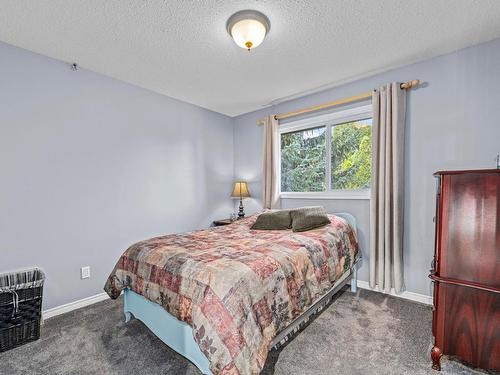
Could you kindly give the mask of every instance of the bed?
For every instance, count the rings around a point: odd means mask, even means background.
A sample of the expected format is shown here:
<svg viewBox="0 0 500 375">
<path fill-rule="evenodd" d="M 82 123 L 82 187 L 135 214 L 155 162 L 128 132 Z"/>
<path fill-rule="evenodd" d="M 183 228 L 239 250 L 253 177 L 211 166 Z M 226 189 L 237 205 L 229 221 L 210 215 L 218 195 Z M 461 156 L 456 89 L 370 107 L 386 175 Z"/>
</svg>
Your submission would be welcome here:
<svg viewBox="0 0 500 375">
<path fill-rule="evenodd" d="M 251 216 L 226 226 L 179 234 L 157 237 L 134 244 L 123 253 L 106 282 L 105 291 L 114 299 L 124 292 L 124 311 L 127 322 L 133 316 L 141 321 L 157 336 L 170 347 L 191 361 L 204 374 L 258 374 L 264 365 L 269 350 L 279 346 L 313 314 L 320 310 L 336 292 L 350 281 L 353 292 L 356 287 L 356 266 L 360 258 L 356 236 L 356 223 L 351 214 L 329 215 L 331 224 L 306 232 L 250 230 L 258 215 Z"/>
</svg>

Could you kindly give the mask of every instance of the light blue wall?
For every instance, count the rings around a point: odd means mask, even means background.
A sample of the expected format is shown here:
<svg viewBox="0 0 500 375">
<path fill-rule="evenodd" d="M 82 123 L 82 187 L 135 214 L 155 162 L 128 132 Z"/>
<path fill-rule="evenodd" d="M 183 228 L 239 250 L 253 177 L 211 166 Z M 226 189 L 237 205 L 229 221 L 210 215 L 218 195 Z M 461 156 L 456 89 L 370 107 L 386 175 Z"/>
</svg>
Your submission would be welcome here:
<svg viewBox="0 0 500 375">
<path fill-rule="evenodd" d="M 434 229 L 433 225 L 435 190 L 435 183 L 432 175 L 436 170 L 479 168 L 493 168 L 496 154 L 500 152 L 500 122 L 499 118 L 500 94 L 500 39 L 364 79 L 332 89 L 286 102 L 271 108 L 246 114 L 235 118 L 234 148 L 235 152 L 234 163 L 235 177 L 251 181 L 249 187 L 255 199 L 245 201 L 248 213 L 260 208 L 259 203 L 261 184 L 262 126 L 256 126 L 255 121 L 267 114 L 287 112 L 316 104 L 347 97 L 371 90 L 388 82 L 421 79 L 426 84 L 409 92 L 407 118 L 405 174 L 406 197 L 405 202 L 404 266 L 407 291 L 429 295 L 431 291 L 428 275 L 433 253 Z M 318 204 L 324 204 L 330 212 L 347 211 L 356 215 L 360 228 L 360 241 L 365 261 L 360 273 L 360 280 L 368 280 L 369 201 L 339 200 L 317 201 L 282 199 L 282 207 Z M 333 61 L 331 69 L 336 69 Z"/>
<path fill-rule="evenodd" d="M 409 92 L 406 149 L 405 271 L 407 290 L 430 295 L 430 285 L 427 276 L 433 250 L 434 182 L 431 173 L 441 169 L 477 168 L 493 167 L 495 154 L 500 152 L 500 123 L 498 119 L 500 76 L 500 39 L 492 42 L 389 72 L 232 119 L 107 77 L 83 70 L 74 73 L 64 63 L 4 44 L 0 47 L 0 272 L 35 265 L 44 268 L 48 275 L 45 291 L 45 309 L 102 292 L 104 281 L 122 251 L 133 242 L 156 235 L 179 232 L 208 226 L 212 219 L 226 217 L 234 208 L 229 196 L 233 177 L 248 180 L 253 198 L 244 200 L 247 213 L 259 209 L 262 142 L 262 128 L 254 124 L 256 120 L 269 113 L 279 113 L 357 94 L 394 80 L 403 81 L 418 78 L 427 82 L 423 87 Z M 327 201 L 283 200 L 284 207 L 323 203 L 331 212 L 345 211 L 353 213 L 358 220 L 360 240 L 365 262 L 359 277 L 367 281 L 369 206 L 368 200 L 333 200 Z M 91 265 L 92 278 L 80 281 L 79 267 Z"/>
<path fill-rule="evenodd" d="M 233 179 L 233 123 L 231 118 L 84 70 L 73 72 L 65 63 L 0 43 L 0 272 L 36 265 L 43 268 L 47 274 L 44 302 L 44 309 L 100 293 L 108 274 L 125 248 L 139 240 L 166 233 L 180 232 L 208 226 L 212 219 L 226 217 L 234 209 L 229 196 Z M 79 268 L 91 265 L 91 279 L 80 280 Z"/>
</svg>

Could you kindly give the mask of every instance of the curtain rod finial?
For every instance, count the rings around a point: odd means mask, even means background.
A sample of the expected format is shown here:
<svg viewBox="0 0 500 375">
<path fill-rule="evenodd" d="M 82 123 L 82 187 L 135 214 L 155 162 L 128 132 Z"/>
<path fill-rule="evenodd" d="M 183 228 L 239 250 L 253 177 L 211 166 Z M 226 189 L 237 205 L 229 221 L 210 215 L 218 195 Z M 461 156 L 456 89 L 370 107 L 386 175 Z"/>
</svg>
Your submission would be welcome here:
<svg viewBox="0 0 500 375">
<path fill-rule="evenodd" d="M 420 80 L 416 79 L 409 81 L 402 84 L 401 87 L 401 88 L 406 89 L 410 89 L 419 85 L 420 84 Z"/>
<path fill-rule="evenodd" d="M 410 80 L 410 85 L 411 87 L 415 87 L 419 85 L 420 84 L 420 80 L 416 79 L 411 81 Z"/>
</svg>

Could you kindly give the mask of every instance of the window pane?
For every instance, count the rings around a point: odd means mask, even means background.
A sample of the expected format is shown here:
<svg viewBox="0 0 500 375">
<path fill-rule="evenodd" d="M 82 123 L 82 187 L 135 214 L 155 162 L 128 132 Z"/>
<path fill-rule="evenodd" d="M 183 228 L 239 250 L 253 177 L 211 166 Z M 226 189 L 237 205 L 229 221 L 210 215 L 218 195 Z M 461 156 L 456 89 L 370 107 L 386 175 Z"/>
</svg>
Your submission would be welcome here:
<svg viewBox="0 0 500 375">
<path fill-rule="evenodd" d="M 359 189 L 370 188 L 371 170 L 371 131 L 372 119 L 366 119 L 337 125 L 331 127 L 331 140 L 332 144 L 331 161 L 331 189 Z"/>
<path fill-rule="evenodd" d="M 325 184 L 326 148 L 326 128 L 322 127 L 289 133 L 281 134 L 281 191 L 286 192 L 307 192 L 324 191 L 326 188 Z"/>
</svg>

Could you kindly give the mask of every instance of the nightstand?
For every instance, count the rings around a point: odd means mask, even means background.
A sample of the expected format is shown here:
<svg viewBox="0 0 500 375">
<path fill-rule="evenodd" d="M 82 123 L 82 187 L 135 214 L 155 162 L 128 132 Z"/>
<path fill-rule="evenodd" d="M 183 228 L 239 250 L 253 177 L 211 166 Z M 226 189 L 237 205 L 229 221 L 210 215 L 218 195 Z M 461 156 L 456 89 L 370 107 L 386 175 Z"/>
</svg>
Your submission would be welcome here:
<svg viewBox="0 0 500 375">
<path fill-rule="evenodd" d="M 229 219 L 222 219 L 220 220 L 214 220 L 213 222 L 213 226 L 221 226 L 228 225 L 232 223 L 234 223 Z"/>
</svg>

